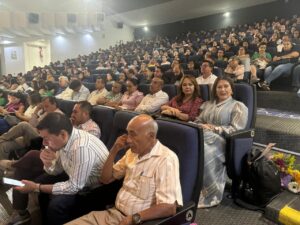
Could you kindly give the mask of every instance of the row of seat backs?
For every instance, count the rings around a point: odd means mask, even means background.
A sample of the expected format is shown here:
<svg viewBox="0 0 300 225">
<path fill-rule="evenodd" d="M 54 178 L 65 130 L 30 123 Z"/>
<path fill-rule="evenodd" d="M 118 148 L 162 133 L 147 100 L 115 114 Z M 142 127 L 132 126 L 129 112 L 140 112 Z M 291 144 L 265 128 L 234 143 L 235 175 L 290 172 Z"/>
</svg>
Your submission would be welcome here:
<svg viewBox="0 0 300 225">
<path fill-rule="evenodd" d="M 204 151 L 203 136 L 202 129 L 192 124 L 163 118 L 156 118 L 159 127 L 157 137 L 161 142 L 175 152 L 179 158 L 180 168 L 180 179 L 182 187 L 183 200 L 184 204 L 192 201 L 195 203 L 194 214 L 195 216 L 195 213 L 203 180 Z M 119 135 L 126 134 L 126 128 L 129 121 L 139 113 L 127 111 L 119 111 L 103 106 L 93 106 L 92 119 L 98 124 L 101 129 L 101 139 L 104 143 L 110 149 Z M 59 106 L 63 112 L 70 111 L 70 107 L 74 106 L 75 102 L 72 102 L 63 100 L 59 100 Z M 175 137 L 181 137 L 179 138 L 173 138 Z"/>
</svg>

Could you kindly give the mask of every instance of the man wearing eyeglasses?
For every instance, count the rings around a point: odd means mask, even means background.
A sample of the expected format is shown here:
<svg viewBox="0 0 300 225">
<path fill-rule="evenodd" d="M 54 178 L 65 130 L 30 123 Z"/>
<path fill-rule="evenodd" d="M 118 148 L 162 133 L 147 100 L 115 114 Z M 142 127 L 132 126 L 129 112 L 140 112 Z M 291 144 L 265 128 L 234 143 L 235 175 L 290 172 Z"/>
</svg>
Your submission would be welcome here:
<svg viewBox="0 0 300 225">
<path fill-rule="evenodd" d="M 213 84 L 214 82 L 217 78 L 217 76 L 212 73 L 213 68 L 213 64 L 210 61 L 204 60 L 201 66 L 201 74 L 196 80 L 199 85 L 204 84 L 214 85 Z"/>
</svg>

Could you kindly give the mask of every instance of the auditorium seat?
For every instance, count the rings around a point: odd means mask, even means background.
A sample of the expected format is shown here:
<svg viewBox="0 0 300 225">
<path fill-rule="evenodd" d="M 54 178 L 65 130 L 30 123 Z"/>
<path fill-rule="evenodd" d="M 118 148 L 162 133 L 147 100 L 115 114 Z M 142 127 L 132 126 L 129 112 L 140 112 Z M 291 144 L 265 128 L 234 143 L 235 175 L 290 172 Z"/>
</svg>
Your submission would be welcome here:
<svg viewBox="0 0 300 225">
<path fill-rule="evenodd" d="M 73 109 L 73 108 L 76 103 L 75 101 L 71 101 L 59 99 L 57 99 L 58 107 L 62 112 L 63 112 L 69 117 L 71 116 Z"/>
<path fill-rule="evenodd" d="M 197 206 L 201 189 L 202 190 L 204 162 L 204 150 L 202 129 L 195 125 L 179 121 L 176 121 L 163 118 L 160 118 L 156 120 L 158 124 L 158 132 L 157 136 L 161 143 L 168 147 L 177 154 L 180 166 L 180 180 L 182 189 L 183 203 L 183 207 L 179 207 L 177 210 L 176 215 L 168 218 L 151 221 L 143 223 L 147 225 L 154 224 L 189 224 L 194 221 L 196 214 Z M 175 137 L 181 137 L 179 138 L 173 138 Z"/>
<path fill-rule="evenodd" d="M 177 86 L 173 84 L 165 84 L 162 89 L 162 90 L 168 94 L 169 98 L 169 100 L 170 100 L 177 95 Z"/>
<path fill-rule="evenodd" d="M 201 84 L 203 85 L 199 85 L 200 95 L 203 100 L 206 101 L 210 100 L 210 86 L 205 84 Z"/>
<path fill-rule="evenodd" d="M 94 91 L 96 89 L 94 81 L 93 83 L 89 82 L 82 82 L 82 83 L 85 87 L 89 89 L 90 92 Z"/>
<path fill-rule="evenodd" d="M 137 115 L 138 115 L 138 113 L 124 110 L 125 111 L 117 111 L 114 116 L 113 124 L 109 139 L 107 144 L 107 148 L 110 149 L 113 145 L 118 136 L 122 135 L 122 134 L 126 133 L 126 131 L 127 125 L 130 120 Z"/>
<path fill-rule="evenodd" d="M 144 96 L 145 96 L 150 93 L 150 84 L 139 84 L 138 86 L 138 90 L 144 94 Z"/>
<path fill-rule="evenodd" d="M 254 125 L 255 127 L 256 113 L 256 88 L 254 85 L 244 84 L 235 84 L 234 87 L 235 88 L 233 97 L 237 100 L 243 102 L 247 106 L 248 110 L 248 121 L 245 129 L 241 131 L 236 132 L 226 136 L 226 165 L 228 177 L 232 180 L 232 198 L 236 197 L 241 180 L 243 166 L 246 162 L 247 153 L 251 150 L 253 144 L 253 140 L 255 132 Z"/>
<path fill-rule="evenodd" d="M 164 72 L 165 72 L 171 69 L 171 65 L 166 64 L 164 65 L 159 66 L 161 67 L 161 71 Z"/>
<path fill-rule="evenodd" d="M 105 145 L 107 145 L 109 140 L 113 125 L 113 123 L 115 112 L 117 110 L 102 106 L 98 105 L 93 107 L 91 118 L 97 123 L 100 128 L 101 132 L 101 138 L 100 138 Z"/>
<path fill-rule="evenodd" d="M 202 129 L 201 129 L 193 124 L 161 118 L 156 120 L 158 124 L 158 132 L 157 136 L 159 140 L 177 154 L 180 166 L 180 179 L 182 188 L 183 202 L 183 207 L 178 208 L 175 216 L 163 219 L 160 219 L 142 223 L 147 225 L 154 224 L 183 224 L 189 222 L 193 222 L 195 218 L 200 192 L 203 183 L 204 155 L 203 136 Z M 113 126 L 107 147 L 110 149 L 114 143 L 117 137 L 125 133 L 126 133 L 126 128 L 129 121 L 138 114 L 134 112 L 124 111 L 117 111 L 114 117 Z M 125 151 L 121 151 L 117 159 L 121 158 Z M 175 137 L 181 137 L 176 139 Z"/>
</svg>

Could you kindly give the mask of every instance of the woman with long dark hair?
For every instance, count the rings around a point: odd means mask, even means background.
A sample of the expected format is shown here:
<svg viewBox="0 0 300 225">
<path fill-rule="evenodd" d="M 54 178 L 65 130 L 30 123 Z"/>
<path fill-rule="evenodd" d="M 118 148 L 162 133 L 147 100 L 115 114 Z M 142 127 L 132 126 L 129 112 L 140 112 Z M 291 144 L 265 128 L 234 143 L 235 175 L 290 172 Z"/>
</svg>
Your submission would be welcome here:
<svg viewBox="0 0 300 225">
<path fill-rule="evenodd" d="M 161 114 L 175 117 L 177 119 L 185 121 L 193 121 L 199 114 L 199 108 L 203 101 L 200 97 L 199 92 L 199 87 L 194 77 L 189 75 L 186 75 L 181 79 L 178 90 L 178 95 L 171 99 L 168 104 L 162 106 L 161 109 Z"/>
</svg>

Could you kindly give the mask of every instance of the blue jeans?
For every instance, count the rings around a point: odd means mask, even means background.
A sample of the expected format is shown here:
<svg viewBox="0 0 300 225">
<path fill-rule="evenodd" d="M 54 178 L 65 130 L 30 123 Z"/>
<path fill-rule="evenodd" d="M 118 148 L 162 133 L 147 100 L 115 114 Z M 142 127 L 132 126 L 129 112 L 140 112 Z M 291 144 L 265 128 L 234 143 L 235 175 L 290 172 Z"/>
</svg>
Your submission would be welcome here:
<svg viewBox="0 0 300 225">
<path fill-rule="evenodd" d="M 6 132 L 10 129 L 10 125 L 8 124 L 4 118 L 0 118 L 0 135 L 1 135 Z"/>
<path fill-rule="evenodd" d="M 269 84 L 274 80 L 286 74 L 289 75 L 294 64 L 292 63 L 288 63 L 286 64 L 282 64 L 275 67 L 274 69 L 270 66 L 269 66 L 266 68 L 264 76 L 265 80 L 266 83 Z"/>
</svg>

